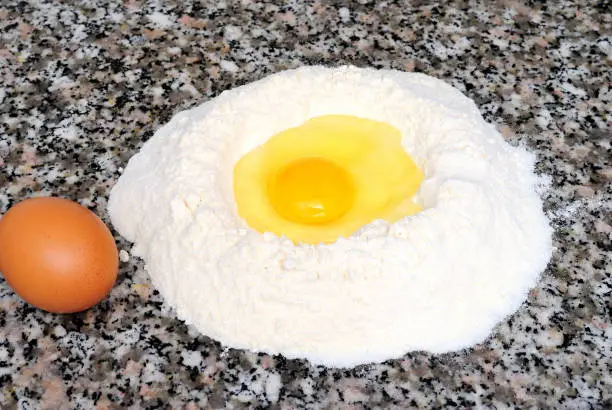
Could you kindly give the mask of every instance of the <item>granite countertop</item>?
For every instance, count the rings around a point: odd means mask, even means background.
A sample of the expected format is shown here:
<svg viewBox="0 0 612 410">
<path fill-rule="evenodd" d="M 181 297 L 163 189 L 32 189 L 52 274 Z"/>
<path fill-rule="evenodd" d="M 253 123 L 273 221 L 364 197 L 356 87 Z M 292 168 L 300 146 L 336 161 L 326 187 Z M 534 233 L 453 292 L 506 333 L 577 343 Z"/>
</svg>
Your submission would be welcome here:
<svg viewBox="0 0 612 410">
<path fill-rule="evenodd" d="M 308 362 L 224 348 L 177 320 L 151 285 L 140 259 L 129 256 L 130 244 L 115 234 L 121 253 L 119 278 L 108 299 L 86 312 L 72 315 L 49 314 L 24 304 L 0 278 L 0 408 L 61 409 L 246 408 L 445 408 L 449 407 L 602 409 L 612 407 L 612 262 L 612 158 L 611 145 L 612 15 L 607 1 L 515 2 L 452 1 L 436 7 L 422 1 L 318 1 L 279 7 L 258 0 L 189 2 L 174 0 L 151 6 L 136 0 L 64 1 L 3 2 L 0 11 L 0 211 L 31 195 L 57 195 L 80 201 L 109 222 L 105 209 L 108 194 L 130 156 L 175 113 L 214 97 L 224 90 L 286 68 L 309 64 L 372 66 L 424 72 L 448 81 L 474 99 L 484 114 L 511 143 L 526 146 L 538 155 L 537 169 L 547 180 L 540 188 L 555 231 L 553 259 L 540 282 L 519 311 L 497 327 L 489 339 L 467 351 L 441 355 L 418 352 L 385 363 L 342 370 L 311 366 Z"/>
</svg>

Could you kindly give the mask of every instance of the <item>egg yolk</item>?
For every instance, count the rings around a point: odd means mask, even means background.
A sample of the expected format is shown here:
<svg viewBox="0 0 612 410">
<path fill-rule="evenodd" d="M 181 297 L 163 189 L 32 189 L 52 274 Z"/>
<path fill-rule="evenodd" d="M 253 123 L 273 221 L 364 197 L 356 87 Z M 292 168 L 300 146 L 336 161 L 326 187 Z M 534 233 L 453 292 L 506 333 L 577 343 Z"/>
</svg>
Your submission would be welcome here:
<svg viewBox="0 0 612 410">
<path fill-rule="evenodd" d="M 268 194 L 274 209 L 283 217 L 290 221 L 305 224 L 321 224 L 336 220 L 347 212 L 354 200 L 354 188 L 351 175 L 342 168 L 331 161 L 321 158 L 305 158 L 289 163 L 276 174 L 269 185 Z"/>
<path fill-rule="evenodd" d="M 238 213 L 250 227 L 262 233 L 269 232 L 289 238 L 295 243 L 317 244 L 334 242 L 340 237 L 347 237 L 374 220 L 383 219 L 392 222 L 419 212 L 422 208 L 412 200 L 424 177 L 402 145 L 402 136 L 399 130 L 389 124 L 368 119 L 344 115 L 327 115 L 310 119 L 299 126 L 282 131 L 239 159 L 234 168 L 233 179 L 234 196 Z"/>
</svg>

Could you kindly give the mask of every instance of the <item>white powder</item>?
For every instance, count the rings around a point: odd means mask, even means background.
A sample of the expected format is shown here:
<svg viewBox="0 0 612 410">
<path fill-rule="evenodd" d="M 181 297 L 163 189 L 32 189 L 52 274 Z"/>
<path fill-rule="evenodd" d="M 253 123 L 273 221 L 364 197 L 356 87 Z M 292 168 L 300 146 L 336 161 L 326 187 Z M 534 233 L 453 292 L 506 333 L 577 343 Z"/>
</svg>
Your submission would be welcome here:
<svg viewBox="0 0 612 410">
<path fill-rule="evenodd" d="M 542 209 L 533 172 L 534 155 L 508 145 L 493 127 L 485 123 L 473 102 L 444 82 L 424 75 L 374 69 L 306 67 L 283 72 L 226 92 L 196 108 L 179 113 L 133 156 L 111 194 L 108 211 L 117 230 L 134 244 L 133 254 L 144 259 L 153 282 L 180 318 L 227 346 L 308 359 L 315 364 L 346 366 L 395 358 L 411 350 L 444 352 L 461 349 L 484 340 L 498 322 L 518 308 L 551 257 L 551 230 Z M 237 216 L 232 187 L 232 168 L 240 157 L 283 129 L 300 125 L 309 118 L 328 114 L 347 114 L 386 122 L 403 132 L 403 145 L 427 176 L 417 196 L 425 211 L 392 224 L 377 220 L 350 237 L 328 245 L 295 245 L 288 240 L 254 231 Z"/>
</svg>

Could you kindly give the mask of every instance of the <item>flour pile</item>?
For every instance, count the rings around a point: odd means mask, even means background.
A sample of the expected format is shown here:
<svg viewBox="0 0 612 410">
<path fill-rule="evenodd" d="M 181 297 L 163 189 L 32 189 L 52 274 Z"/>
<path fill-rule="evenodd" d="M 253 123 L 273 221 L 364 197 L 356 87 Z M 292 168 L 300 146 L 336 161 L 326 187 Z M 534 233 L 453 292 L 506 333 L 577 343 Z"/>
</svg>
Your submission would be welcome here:
<svg viewBox="0 0 612 410">
<path fill-rule="evenodd" d="M 535 187 L 534 156 L 523 150 L 509 146 L 492 126 L 484 122 L 475 104 L 450 85 L 426 75 L 374 69 L 305 67 L 282 72 L 227 92 L 191 110 L 181 112 L 155 134 L 130 161 L 111 194 L 108 208 L 114 225 L 123 236 L 134 243 L 134 254 L 143 258 L 154 285 L 183 320 L 227 346 L 309 359 L 312 363 L 333 366 L 350 366 L 394 358 L 412 350 L 445 352 L 464 348 L 484 340 L 499 321 L 516 310 L 551 258 L 551 232 Z M 284 129 L 300 125 L 310 118 L 328 114 L 345 114 L 386 122 L 402 131 L 404 147 L 426 175 L 416 198 L 425 211 L 392 224 L 377 220 L 350 237 L 328 245 L 294 245 L 291 241 L 250 229 L 237 215 L 233 199 L 232 169 L 240 157 Z"/>
</svg>

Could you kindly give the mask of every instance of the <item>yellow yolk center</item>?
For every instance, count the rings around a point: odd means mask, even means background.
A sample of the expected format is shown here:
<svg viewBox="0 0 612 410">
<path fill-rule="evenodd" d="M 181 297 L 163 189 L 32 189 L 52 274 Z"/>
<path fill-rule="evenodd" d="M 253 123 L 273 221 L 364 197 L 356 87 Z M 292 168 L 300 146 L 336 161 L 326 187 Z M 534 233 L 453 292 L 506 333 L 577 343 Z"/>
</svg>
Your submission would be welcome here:
<svg viewBox="0 0 612 410">
<path fill-rule="evenodd" d="M 351 175 L 341 167 L 333 162 L 325 159 L 313 157 L 296 160 L 286 165 L 268 180 L 268 197 L 273 207 L 280 216 L 292 222 L 311 225 L 318 224 L 324 224 L 341 218 L 352 206 L 355 195 L 355 189 Z"/>
</svg>

